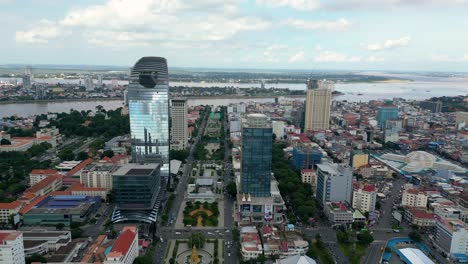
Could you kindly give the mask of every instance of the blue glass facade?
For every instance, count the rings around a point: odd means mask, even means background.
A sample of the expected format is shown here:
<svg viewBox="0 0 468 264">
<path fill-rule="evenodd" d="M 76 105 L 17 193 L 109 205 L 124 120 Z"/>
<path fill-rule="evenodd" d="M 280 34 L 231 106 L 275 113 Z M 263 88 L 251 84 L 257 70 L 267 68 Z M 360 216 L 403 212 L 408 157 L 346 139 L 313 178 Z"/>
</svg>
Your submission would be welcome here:
<svg viewBox="0 0 468 264">
<path fill-rule="evenodd" d="M 378 125 L 380 128 L 384 128 L 387 120 L 396 119 L 398 119 L 398 107 L 394 106 L 382 106 L 384 107 L 379 107 L 377 113 L 377 117 Z"/>
<path fill-rule="evenodd" d="M 315 165 L 320 164 L 323 156 L 322 152 L 316 149 L 310 149 L 310 150 L 305 147 L 294 147 L 293 150 L 291 163 L 292 161 L 292 166 L 296 169 L 302 170 L 303 169 L 313 169 Z"/>
<path fill-rule="evenodd" d="M 167 64 L 165 58 L 153 57 L 144 57 L 137 62 L 131 71 L 130 81 L 127 95 L 129 112 L 132 143 L 132 157 L 135 162 L 161 162 L 167 166 L 169 158 L 169 103 L 167 69 Z"/>
<path fill-rule="evenodd" d="M 271 174 L 272 152 L 272 128 L 244 127 L 242 131 L 242 151 L 241 174 L 241 187 L 242 193 L 249 194 L 254 197 L 267 197 L 271 196 Z"/>
</svg>

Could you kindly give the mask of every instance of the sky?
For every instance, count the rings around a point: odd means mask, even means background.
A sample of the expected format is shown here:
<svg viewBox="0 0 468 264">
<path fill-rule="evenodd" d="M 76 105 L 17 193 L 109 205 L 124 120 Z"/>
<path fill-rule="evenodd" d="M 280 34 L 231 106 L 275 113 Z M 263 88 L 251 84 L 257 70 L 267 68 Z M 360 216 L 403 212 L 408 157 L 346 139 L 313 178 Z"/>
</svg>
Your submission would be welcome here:
<svg viewBox="0 0 468 264">
<path fill-rule="evenodd" d="M 324 69 L 358 70 L 429 71 L 468 71 L 468 0 L 93 0 L 0 0 L 0 64 L 66 64 L 131 66 L 142 56 L 166 56 L 170 67 L 289 69 L 319 70 Z"/>
</svg>

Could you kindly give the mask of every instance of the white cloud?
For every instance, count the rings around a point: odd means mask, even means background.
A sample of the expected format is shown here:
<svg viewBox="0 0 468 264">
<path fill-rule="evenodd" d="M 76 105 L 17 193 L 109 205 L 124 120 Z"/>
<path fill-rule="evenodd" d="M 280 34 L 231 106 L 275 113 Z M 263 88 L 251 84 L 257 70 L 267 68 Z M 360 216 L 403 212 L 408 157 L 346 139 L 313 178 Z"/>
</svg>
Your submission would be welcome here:
<svg viewBox="0 0 468 264">
<path fill-rule="evenodd" d="M 265 5 L 275 7 L 288 7 L 299 10 L 309 11 L 318 9 L 320 6 L 320 1 L 318 0 L 256 0 L 256 3 L 261 5 Z"/>
<path fill-rule="evenodd" d="M 196 45 L 200 41 L 219 41 L 229 39 L 242 32 L 253 30 L 262 30 L 271 26 L 269 21 L 257 17 L 245 16 L 238 13 L 236 0 L 227 0 L 220 4 L 213 0 L 199 0 L 195 1 L 185 0 L 139 0 L 137 5 L 133 0 L 109 0 L 103 4 L 75 9 L 65 14 L 64 18 L 51 23 L 55 24 L 57 29 L 63 29 L 69 31 L 82 32 L 84 38 L 94 45 L 109 46 L 127 46 L 155 44 L 159 45 L 163 42 L 169 42 L 178 43 L 182 41 L 189 41 Z M 50 39 L 60 36 L 39 27 L 32 27 L 25 31 L 17 31 L 16 41 L 20 42 L 39 43 L 45 43 Z"/>
<path fill-rule="evenodd" d="M 351 22 L 343 18 L 342 18 L 335 21 L 310 21 L 295 19 L 291 19 L 286 21 L 285 24 L 294 27 L 298 29 L 313 30 L 318 30 L 323 29 L 327 30 L 336 31 L 347 30 L 351 26 Z"/>
<path fill-rule="evenodd" d="M 29 43 L 44 44 L 48 43 L 48 40 L 56 38 L 60 36 L 67 35 L 68 33 L 63 27 L 51 21 L 47 20 L 41 20 L 38 24 L 32 27 L 31 29 L 23 31 L 16 31 L 15 36 L 15 40 L 18 42 Z"/>
<path fill-rule="evenodd" d="M 357 62 L 361 60 L 361 58 L 356 56 L 350 56 L 333 51 L 327 50 L 325 50 L 319 54 L 315 57 L 315 61 L 320 62 Z"/>
<path fill-rule="evenodd" d="M 464 54 L 460 56 L 456 57 L 450 56 L 446 54 L 434 54 L 430 56 L 431 60 L 437 62 L 463 62 L 468 61 L 468 54 Z"/>
<path fill-rule="evenodd" d="M 335 0 L 333 1 L 328 1 L 324 6 L 329 9 L 335 9 L 346 10 L 350 9 L 377 8 L 381 10 L 384 8 L 393 8 L 413 6 L 421 7 L 424 6 L 430 6 L 441 5 L 445 6 L 450 5 L 459 5 L 468 3 L 468 0 Z"/>
<path fill-rule="evenodd" d="M 406 36 L 399 39 L 393 40 L 386 40 L 385 42 L 381 43 L 368 44 L 366 47 L 367 50 L 372 51 L 379 51 L 393 49 L 408 46 L 410 41 L 411 41 L 411 37 L 410 36 Z"/>
<path fill-rule="evenodd" d="M 367 61 L 372 62 L 381 62 L 385 61 L 385 58 L 382 57 L 370 56 L 367 59 Z"/>
<path fill-rule="evenodd" d="M 274 63 L 278 63 L 280 60 L 280 58 L 284 52 L 285 52 L 288 47 L 287 45 L 281 44 L 274 44 L 269 46 L 268 46 L 263 53 L 263 55 L 260 61 L 270 62 Z"/>
<path fill-rule="evenodd" d="M 288 63 L 294 63 L 302 61 L 306 60 L 305 59 L 305 52 L 302 50 L 296 53 L 292 56 L 289 58 Z"/>
</svg>

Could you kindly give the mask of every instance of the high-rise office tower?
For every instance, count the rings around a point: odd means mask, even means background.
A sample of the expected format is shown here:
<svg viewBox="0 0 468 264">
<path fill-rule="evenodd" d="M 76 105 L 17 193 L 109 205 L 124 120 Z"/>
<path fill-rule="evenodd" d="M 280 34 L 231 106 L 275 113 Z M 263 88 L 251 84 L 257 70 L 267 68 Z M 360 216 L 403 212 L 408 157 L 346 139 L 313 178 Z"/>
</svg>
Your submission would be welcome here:
<svg viewBox="0 0 468 264">
<path fill-rule="evenodd" d="M 313 130 L 322 130 L 329 129 L 330 113 L 333 87 L 333 83 L 329 81 L 323 80 L 307 80 L 307 90 L 305 110 L 305 118 L 304 131 Z"/>
<path fill-rule="evenodd" d="M 84 84 L 86 91 L 92 91 L 94 90 L 94 86 L 93 79 L 91 77 L 88 77 L 84 80 Z"/>
<path fill-rule="evenodd" d="M 262 114 L 251 114 L 247 116 L 247 120 L 242 130 L 242 149 L 241 172 L 241 193 L 248 194 L 254 197 L 267 197 L 271 196 L 271 176 L 272 154 L 272 129 L 266 116 Z"/>
<path fill-rule="evenodd" d="M 103 84 L 103 77 L 100 73 L 97 77 L 98 77 L 98 86 L 102 86 Z"/>
<path fill-rule="evenodd" d="M 386 105 L 384 105 L 379 107 L 377 111 L 377 117 L 378 125 L 381 129 L 385 128 L 386 121 L 392 119 L 397 119 L 399 118 L 398 113 L 398 107 L 390 104 Z"/>
<path fill-rule="evenodd" d="M 182 150 L 187 147 L 188 133 L 188 126 L 187 107 L 187 103 L 185 99 L 172 99 L 171 102 L 171 149 L 178 150 Z"/>
<path fill-rule="evenodd" d="M 112 173 L 112 182 L 114 197 L 115 207 L 112 219 L 113 223 L 129 221 L 139 221 L 149 223 L 156 222 L 159 204 L 157 203 L 161 185 L 161 179 L 160 164 L 148 163 L 150 164 L 126 164 L 121 167 Z"/>
<path fill-rule="evenodd" d="M 169 84 L 166 58 L 156 57 L 143 57 L 137 61 L 135 65 L 131 70 L 127 96 L 130 119 L 130 132 L 132 140 L 132 156 L 133 162 L 148 162 L 163 163 L 161 170 L 162 174 L 169 169 L 169 100 L 168 96 L 169 90 Z"/>
<path fill-rule="evenodd" d="M 32 70 L 31 66 L 27 66 L 25 69 L 25 73 L 22 79 L 23 87 L 23 88 L 27 89 L 31 89 L 32 88 L 33 78 Z"/>
<path fill-rule="evenodd" d="M 316 198 L 323 207 L 327 202 L 346 202 L 351 203 L 352 189 L 352 180 L 353 172 L 352 168 L 348 165 L 342 164 L 334 164 L 326 163 L 317 165 L 317 183 Z"/>
</svg>

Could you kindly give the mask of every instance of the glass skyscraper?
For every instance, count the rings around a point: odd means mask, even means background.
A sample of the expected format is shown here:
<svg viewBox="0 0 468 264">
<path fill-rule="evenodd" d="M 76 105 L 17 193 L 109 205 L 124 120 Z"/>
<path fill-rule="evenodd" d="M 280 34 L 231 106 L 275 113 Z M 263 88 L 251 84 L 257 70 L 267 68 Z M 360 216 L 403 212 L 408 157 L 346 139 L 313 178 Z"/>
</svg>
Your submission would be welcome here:
<svg viewBox="0 0 468 264">
<path fill-rule="evenodd" d="M 271 177 L 272 155 L 272 129 L 269 125 L 266 116 L 262 114 L 250 114 L 247 118 L 247 122 L 244 126 L 242 132 L 242 149 L 241 172 L 241 192 L 245 194 L 249 194 L 254 197 L 267 197 L 271 196 Z"/>
<path fill-rule="evenodd" d="M 127 96 L 130 119 L 130 123 L 132 143 L 132 154 L 133 162 L 137 163 L 146 162 L 152 162 L 163 163 L 164 167 L 168 167 L 169 161 L 169 101 L 168 94 L 169 90 L 168 81 L 168 71 L 166 59 L 159 57 L 142 57 L 134 66 L 131 70 L 129 87 Z"/>
</svg>

